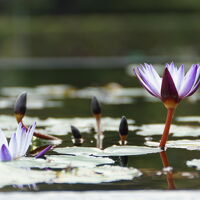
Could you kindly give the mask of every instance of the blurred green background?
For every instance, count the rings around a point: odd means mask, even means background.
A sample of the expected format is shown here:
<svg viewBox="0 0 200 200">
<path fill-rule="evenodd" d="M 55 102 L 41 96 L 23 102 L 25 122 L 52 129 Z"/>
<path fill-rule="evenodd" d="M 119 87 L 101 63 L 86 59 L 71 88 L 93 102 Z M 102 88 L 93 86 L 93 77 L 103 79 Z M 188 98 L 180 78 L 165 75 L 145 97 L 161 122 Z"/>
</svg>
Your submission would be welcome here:
<svg viewBox="0 0 200 200">
<path fill-rule="evenodd" d="M 200 15 L 200 2 L 192 0 L 162 1 L 143 0 L 139 1 L 126 0 L 122 1 L 116 0 L 83 0 L 70 0 L 66 1 L 58 0 L 32 0 L 26 1 L 0 0 L 0 65 L 7 66 L 13 65 L 19 67 L 24 65 L 28 66 L 32 65 L 41 67 L 48 66 L 62 67 L 83 66 L 95 66 L 97 62 L 101 65 L 116 66 L 124 66 L 131 63 L 144 62 L 164 62 L 168 61 L 181 62 L 198 62 L 200 53 L 200 27 L 199 23 Z M 47 61 L 51 65 L 45 64 Z"/>
</svg>

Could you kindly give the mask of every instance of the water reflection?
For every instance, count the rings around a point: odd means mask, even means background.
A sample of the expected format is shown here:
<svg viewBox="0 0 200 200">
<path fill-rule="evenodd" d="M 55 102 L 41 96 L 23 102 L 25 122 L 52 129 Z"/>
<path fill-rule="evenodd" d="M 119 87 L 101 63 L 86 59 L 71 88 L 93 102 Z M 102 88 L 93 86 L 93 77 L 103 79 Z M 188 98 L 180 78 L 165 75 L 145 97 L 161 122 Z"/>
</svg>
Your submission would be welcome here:
<svg viewBox="0 0 200 200">
<path fill-rule="evenodd" d="M 173 168 L 169 165 L 171 164 L 169 163 L 166 151 L 162 151 L 161 153 L 160 151 L 161 162 L 162 160 L 163 168 L 164 168 L 163 171 L 166 172 L 166 176 L 168 187 L 168 189 L 176 189 L 176 187 L 174 181 L 173 174 L 173 170 L 172 172 Z"/>
<path fill-rule="evenodd" d="M 12 185 L 12 187 L 20 190 L 27 191 L 37 191 L 38 189 L 37 185 L 35 184 L 29 184 L 23 185 L 19 184 L 21 185 Z"/>
<path fill-rule="evenodd" d="M 128 163 L 128 156 L 120 156 L 119 158 L 119 162 L 121 167 L 127 167 Z"/>
</svg>

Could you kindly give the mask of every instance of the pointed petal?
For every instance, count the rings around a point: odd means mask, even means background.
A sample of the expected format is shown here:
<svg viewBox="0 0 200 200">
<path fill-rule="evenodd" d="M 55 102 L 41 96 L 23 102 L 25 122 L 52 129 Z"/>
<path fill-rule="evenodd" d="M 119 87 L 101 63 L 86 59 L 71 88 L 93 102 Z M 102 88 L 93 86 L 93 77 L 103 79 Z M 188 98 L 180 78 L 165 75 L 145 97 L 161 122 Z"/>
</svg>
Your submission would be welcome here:
<svg viewBox="0 0 200 200">
<path fill-rule="evenodd" d="M 183 81 L 183 83 L 179 91 L 179 96 L 182 98 L 186 97 L 195 83 L 198 66 L 197 65 L 193 65 L 187 73 Z"/>
<path fill-rule="evenodd" d="M 35 130 L 36 124 L 36 122 L 34 122 L 34 124 L 30 127 L 29 128 L 27 131 L 26 136 L 26 142 L 24 144 L 23 151 L 23 155 L 25 155 L 28 149 L 32 142 L 32 138 Z"/>
<path fill-rule="evenodd" d="M 178 102 L 179 100 L 179 98 L 178 93 L 172 78 L 168 69 L 169 68 L 165 68 L 165 69 L 162 81 L 161 92 L 161 97 L 163 102 L 168 99 L 173 99 Z"/>
<path fill-rule="evenodd" d="M 8 149 L 5 144 L 3 144 L 0 151 L 0 160 L 3 161 L 8 161 L 12 160 L 12 158 Z"/>
<path fill-rule="evenodd" d="M 39 158 L 43 157 L 46 153 L 48 151 L 52 148 L 52 145 L 50 145 L 48 146 L 36 155 L 35 158 Z"/>
<path fill-rule="evenodd" d="M 150 82 L 147 80 L 143 74 L 141 74 L 141 69 L 140 71 L 139 67 L 135 69 L 134 68 L 134 72 L 137 77 L 144 88 L 152 95 L 156 97 L 160 98 L 160 95 L 157 90 L 152 87 Z"/>
<path fill-rule="evenodd" d="M 17 156 L 17 147 L 18 149 L 17 144 L 16 133 L 13 133 L 10 140 L 9 145 L 9 150 L 12 157 L 14 160 Z"/>
<path fill-rule="evenodd" d="M 198 88 L 199 88 L 200 84 L 200 66 L 198 65 L 197 64 L 198 68 L 196 75 L 195 82 L 189 93 L 188 92 L 187 96 L 190 96 L 195 93 Z"/>
</svg>

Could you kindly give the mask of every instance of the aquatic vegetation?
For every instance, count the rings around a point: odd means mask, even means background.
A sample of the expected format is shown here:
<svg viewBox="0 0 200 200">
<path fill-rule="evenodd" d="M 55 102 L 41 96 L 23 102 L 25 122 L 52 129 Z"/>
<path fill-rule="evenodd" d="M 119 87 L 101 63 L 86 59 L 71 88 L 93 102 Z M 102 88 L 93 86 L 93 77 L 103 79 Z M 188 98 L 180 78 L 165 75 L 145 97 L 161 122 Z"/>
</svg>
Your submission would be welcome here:
<svg viewBox="0 0 200 200">
<path fill-rule="evenodd" d="M 183 137 L 187 136 L 192 137 L 196 137 L 200 136 L 200 127 L 198 126 L 179 125 L 174 125 L 174 124 L 170 126 L 170 131 L 169 133 L 174 137 Z M 137 135 L 144 136 L 149 136 L 162 135 L 162 130 L 163 130 L 165 125 L 163 124 L 143 124 L 136 133 Z"/>
<path fill-rule="evenodd" d="M 126 144 L 127 143 L 126 139 L 128 135 L 128 124 L 127 120 L 125 116 L 123 116 L 120 122 L 119 129 L 120 143 L 122 145 Z"/>
<path fill-rule="evenodd" d="M 27 129 L 23 127 L 22 123 L 19 123 L 16 133 L 13 133 L 10 140 L 9 144 L 3 132 L 0 133 L 0 161 L 8 161 L 16 159 L 25 155 L 31 143 L 33 134 L 36 126 L 36 123 L 35 123 L 30 127 Z"/>
<path fill-rule="evenodd" d="M 19 94 L 19 96 L 18 96 L 14 106 L 14 110 L 17 122 L 20 123 L 22 123 L 23 127 L 27 129 L 25 125 L 24 125 L 22 120 L 23 120 L 26 110 L 27 95 L 26 92 L 22 92 L 24 93 Z M 50 140 L 61 140 L 58 138 L 53 136 L 47 135 L 42 134 L 37 132 L 33 132 L 34 136 L 40 138 Z"/>
<path fill-rule="evenodd" d="M 195 140 L 184 139 L 180 140 L 171 140 L 171 141 L 169 140 L 166 145 L 167 148 L 178 148 L 190 150 L 200 150 L 200 141 L 199 139 Z M 157 142 L 152 141 L 148 141 L 144 143 L 148 146 L 157 147 L 159 143 Z"/>
<path fill-rule="evenodd" d="M 143 146 L 131 146 L 127 145 L 123 146 L 114 146 L 116 145 L 109 147 L 102 150 L 98 148 L 88 147 L 70 147 L 56 148 L 52 151 L 54 151 L 61 154 L 76 155 L 81 155 L 100 156 L 107 156 L 105 157 L 112 156 L 119 156 L 138 155 L 143 155 L 148 154 L 161 152 L 159 148 L 154 148 Z"/>
<path fill-rule="evenodd" d="M 192 66 L 186 74 L 185 73 L 184 65 L 182 65 L 178 68 L 174 66 L 174 62 L 166 65 L 162 79 L 157 73 L 152 65 L 146 64 L 143 66 L 135 68 L 134 72 L 140 82 L 147 91 L 152 95 L 158 98 L 162 101 L 164 105 L 167 109 L 167 116 L 165 126 L 161 140 L 159 146 L 164 149 L 168 136 L 174 113 L 175 110 L 180 101 L 186 97 L 191 96 L 198 88 L 200 84 L 199 76 L 200 74 L 200 68 L 198 64 Z"/>
</svg>

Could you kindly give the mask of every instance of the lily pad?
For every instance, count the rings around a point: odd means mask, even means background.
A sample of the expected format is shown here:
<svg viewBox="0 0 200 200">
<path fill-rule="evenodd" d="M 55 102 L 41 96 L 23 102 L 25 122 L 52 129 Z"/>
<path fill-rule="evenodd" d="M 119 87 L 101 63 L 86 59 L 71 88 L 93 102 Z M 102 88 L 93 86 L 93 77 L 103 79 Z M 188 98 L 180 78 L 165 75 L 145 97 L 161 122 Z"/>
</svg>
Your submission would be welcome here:
<svg viewBox="0 0 200 200">
<path fill-rule="evenodd" d="M 73 125 L 77 127 L 78 127 L 81 132 L 86 132 L 90 133 L 93 128 L 96 128 L 96 122 L 94 118 L 48 118 L 44 120 L 34 117 L 30 117 L 26 116 L 25 118 L 24 116 L 24 123 L 28 126 L 32 124 L 36 121 L 38 127 L 36 131 L 44 134 L 57 135 L 65 135 L 70 132 L 71 132 L 71 130 L 70 126 Z M 6 137 L 10 137 L 12 133 L 16 130 L 17 124 L 17 123 L 14 116 L 2 115 L 0 115 L 0 122 L 1 120 L 0 128 L 5 132 L 6 136 Z M 102 118 L 101 122 L 103 131 L 118 131 L 119 126 L 121 118 L 116 118 L 104 117 L 106 118 Z M 129 130 L 135 130 L 139 127 L 133 125 L 134 121 L 134 120 L 129 119 L 128 121 L 129 125 Z"/>
<path fill-rule="evenodd" d="M 183 117 L 177 117 L 176 120 L 182 122 L 196 122 L 200 123 L 200 116 L 185 116 Z"/>
<path fill-rule="evenodd" d="M 53 98 L 53 99 L 57 98 L 61 98 L 69 94 L 75 89 L 72 86 L 68 85 L 52 85 L 48 84 L 50 85 L 41 85 L 34 87 L 5 87 L 1 88 L 0 93 L 5 96 L 12 97 L 16 97 L 20 93 L 24 91 L 26 91 L 30 97 L 30 101 L 32 97 L 40 97 Z"/>
<path fill-rule="evenodd" d="M 116 166 L 101 166 L 103 167 L 89 168 L 81 168 L 75 169 L 70 172 L 61 171 L 61 172 L 57 174 L 57 179 L 54 180 L 54 182 L 59 183 L 80 183 L 95 184 L 105 182 L 110 182 L 124 180 L 132 180 L 133 178 L 141 176 L 142 174 L 140 171 L 134 168 L 128 168 Z"/>
<path fill-rule="evenodd" d="M 113 147 L 109 147 L 103 150 L 101 150 L 97 148 L 83 147 L 74 147 L 56 148 L 54 150 L 55 152 L 63 154 L 82 155 L 101 156 L 119 156 L 136 155 L 140 155 L 154 153 L 160 152 L 160 149 L 158 148 L 153 148 L 141 146 L 111 146 Z"/>
<path fill-rule="evenodd" d="M 89 167 L 87 168 L 98 166 L 96 165 L 113 164 L 114 162 L 112 159 L 108 158 L 97 157 L 85 156 L 81 155 L 83 156 L 56 155 L 48 155 L 50 156 L 46 156 L 46 161 L 45 159 L 25 158 L 26 157 L 6 163 L 10 166 L 20 167 L 31 168 L 42 168 L 40 169 L 47 168 L 66 168 L 67 166 L 76 167 Z"/>
<path fill-rule="evenodd" d="M 183 137 L 185 136 L 196 137 L 200 136 L 200 127 L 194 126 L 187 126 L 175 125 L 171 125 L 170 132 L 174 137 Z M 140 130 L 135 134 L 142 136 L 162 135 L 164 128 L 165 125 L 163 124 L 145 124 L 147 125 L 143 125 L 139 128 L 142 130 Z"/>
<path fill-rule="evenodd" d="M 0 187 L 3 187 L 7 185 L 21 185 L 39 183 L 45 182 L 47 183 L 51 183 L 53 179 L 57 178 L 56 177 L 56 175 L 54 172 L 50 171 L 39 171 L 27 169 L 23 169 L 12 166 L 10 166 L 6 163 L 2 162 L 0 164 L 0 172 L 1 170 L 0 177 Z"/>
<path fill-rule="evenodd" d="M 180 148 L 190 150 L 200 150 L 200 140 L 189 140 L 183 139 L 185 140 L 177 140 L 171 141 L 167 141 L 166 147 L 169 148 Z M 148 141 L 144 143 L 148 146 L 158 147 L 159 146 L 159 142 Z"/>
<path fill-rule="evenodd" d="M 194 160 L 187 161 L 186 164 L 188 167 L 194 167 L 198 170 L 200 170 L 200 159 L 192 159 Z"/>
</svg>

